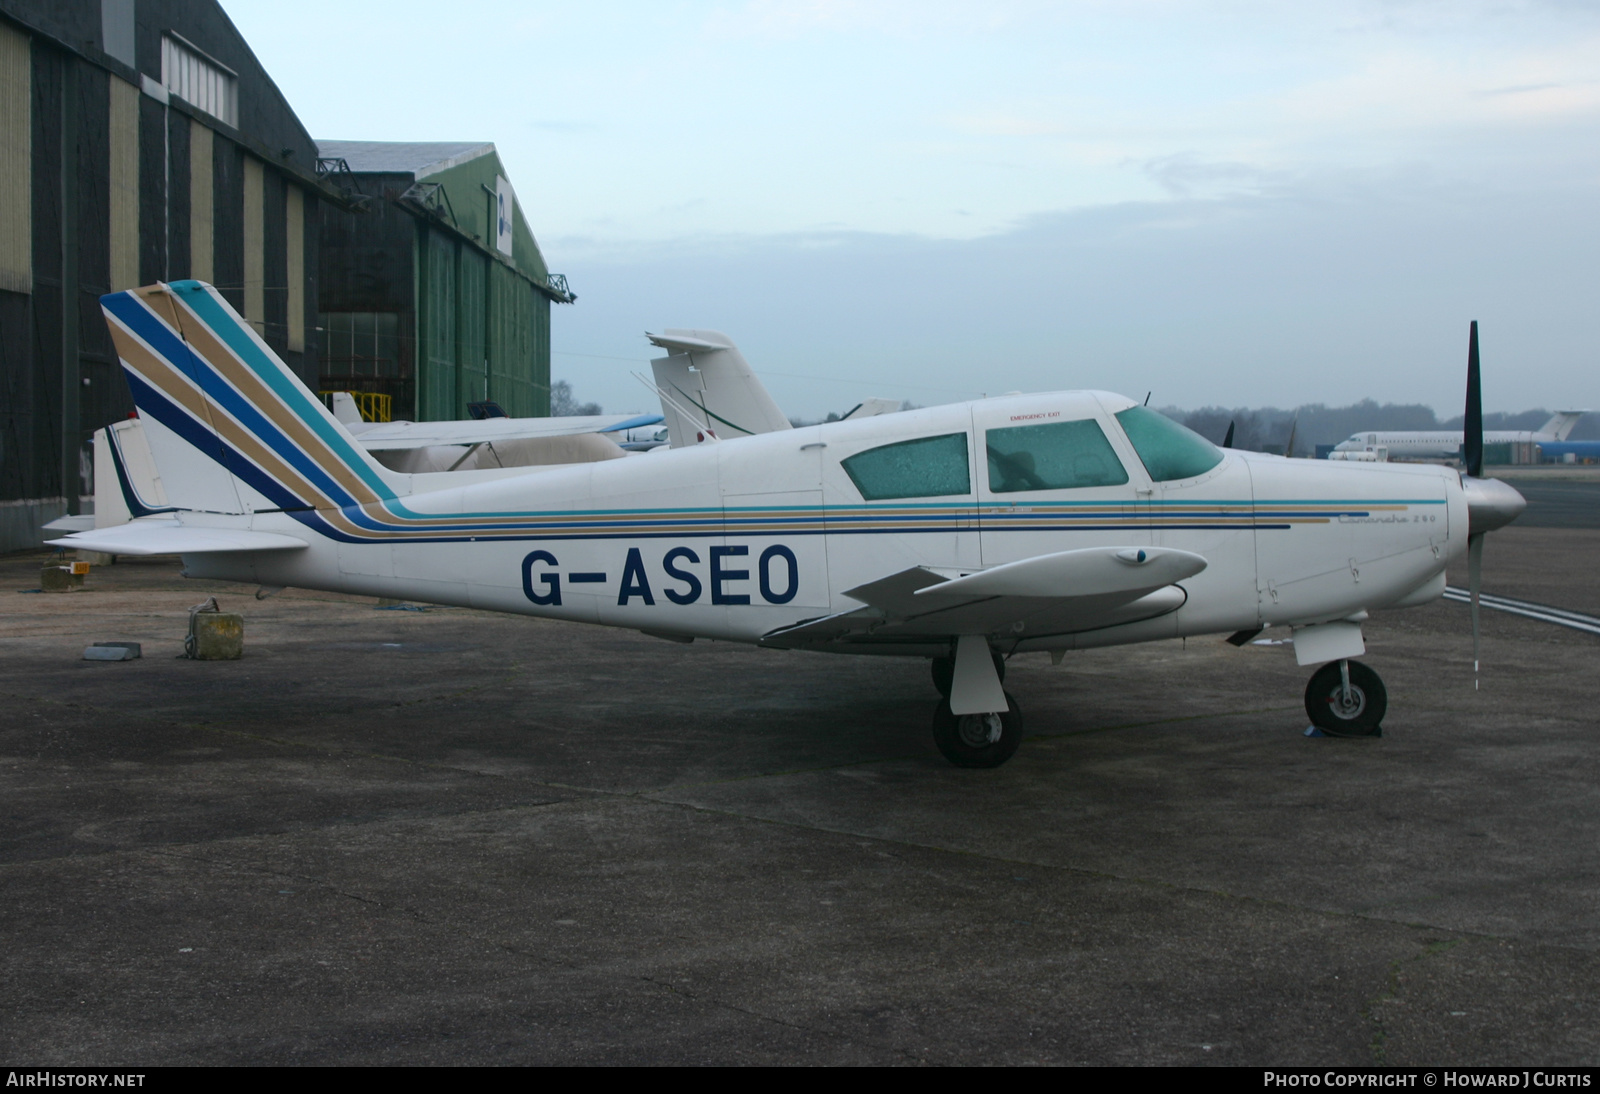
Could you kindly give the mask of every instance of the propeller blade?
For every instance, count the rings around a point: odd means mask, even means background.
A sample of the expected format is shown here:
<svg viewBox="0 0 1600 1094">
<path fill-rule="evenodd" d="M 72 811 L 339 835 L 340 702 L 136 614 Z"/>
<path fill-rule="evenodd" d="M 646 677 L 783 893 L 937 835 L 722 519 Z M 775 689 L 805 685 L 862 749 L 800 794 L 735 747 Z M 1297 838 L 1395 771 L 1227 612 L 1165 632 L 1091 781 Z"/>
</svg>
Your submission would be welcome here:
<svg viewBox="0 0 1600 1094">
<path fill-rule="evenodd" d="M 1470 328 L 1466 403 L 1463 432 L 1463 458 L 1466 474 L 1475 478 L 1481 478 L 1483 467 L 1483 427 L 1479 359 L 1478 325 L 1475 319 Z"/>
<path fill-rule="evenodd" d="M 1292 421 L 1285 449 L 1285 456 L 1288 458 L 1293 458 L 1298 424 L 1298 413 L 1297 411 Z"/>
<path fill-rule="evenodd" d="M 1469 579 L 1471 622 L 1473 639 L 1474 685 L 1476 691 L 1479 685 L 1480 603 L 1483 546 L 1485 533 L 1469 536 Z"/>
<path fill-rule="evenodd" d="M 1231 420 L 1222 443 L 1222 447 L 1226 449 L 1232 449 L 1235 432 L 1235 422 Z"/>
</svg>

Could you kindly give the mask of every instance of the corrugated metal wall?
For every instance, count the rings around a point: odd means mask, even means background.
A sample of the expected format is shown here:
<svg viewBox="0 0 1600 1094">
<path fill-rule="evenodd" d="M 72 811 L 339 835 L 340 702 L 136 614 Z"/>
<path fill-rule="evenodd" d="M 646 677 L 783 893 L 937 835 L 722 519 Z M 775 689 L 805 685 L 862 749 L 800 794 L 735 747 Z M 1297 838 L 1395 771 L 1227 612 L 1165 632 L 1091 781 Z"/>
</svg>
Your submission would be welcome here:
<svg viewBox="0 0 1600 1094">
<path fill-rule="evenodd" d="M 30 111 L 32 76 L 29 36 L 0 24 L 0 290 L 27 293 L 32 291 L 31 182 L 31 130 Z"/>
<path fill-rule="evenodd" d="M 190 253 L 189 257 L 190 277 L 209 282 L 214 281 L 213 268 L 213 220 L 214 214 L 213 191 L 214 178 L 212 129 L 191 118 L 190 123 Z"/>
<path fill-rule="evenodd" d="M 109 287 L 113 292 L 141 286 L 139 243 L 140 190 L 139 113 L 139 89 L 114 76 L 109 81 Z"/>
<path fill-rule="evenodd" d="M 499 263 L 491 265 L 490 282 L 491 292 L 489 358 L 491 396 L 513 417 L 532 416 L 540 412 L 535 373 L 536 345 L 534 334 L 537 292 L 527 281 Z"/>
<path fill-rule="evenodd" d="M 511 416 L 536 416 L 548 413 L 549 304 L 546 298 L 513 270 L 449 234 L 418 223 L 416 244 L 418 345 L 417 420 L 448 420 L 468 417 L 467 403 L 492 398 Z"/>
<path fill-rule="evenodd" d="M 303 192 L 297 187 L 289 184 L 286 189 L 285 219 L 287 284 L 287 347 L 292 353 L 305 350 L 305 225 Z"/>
<path fill-rule="evenodd" d="M 243 158 L 242 171 L 243 209 L 242 214 L 242 263 L 243 315 L 259 333 L 265 333 L 265 289 L 266 285 L 264 263 L 264 185 L 262 163 L 246 154 Z"/>
<path fill-rule="evenodd" d="M 269 326 L 267 339 L 301 375 L 318 373 L 317 340 L 306 320 L 306 296 L 315 298 L 319 261 L 305 221 L 318 218 L 316 183 L 296 173 L 314 163 L 315 148 L 218 6 L 208 0 L 139 0 L 137 23 L 132 0 L 120 0 L 102 12 L 100 3 L 6 5 L 0 21 L 0 501 L 47 521 L 76 500 L 90 469 L 80 457 L 93 430 L 125 415 L 133 406 L 116 364 L 98 299 L 103 293 L 156 280 L 198 276 L 217 285 L 243 311 L 246 259 L 252 268 L 251 317 Z M 168 102 L 135 86 L 140 75 L 156 79 L 160 37 L 174 29 L 240 71 L 240 129 L 246 140 L 274 150 L 293 148 L 293 160 L 253 161 L 250 216 L 245 214 L 244 155 L 229 129 L 216 130 L 180 98 Z M 37 544 L 37 527 L 0 520 L 0 551 Z M 109 60 L 94 51 L 104 26 L 107 34 Z M 127 28 L 137 31 L 137 50 L 126 49 Z M 137 73 L 120 67 L 138 60 Z"/>
<path fill-rule="evenodd" d="M 418 354 L 417 412 L 419 420 L 445 420 L 455 417 L 457 342 L 456 322 L 457 314 L 455 240 L 419 224 L 417 237 L 418 271 L 418 335 L 423 350 Z"/>
<path fill-rule="evenodd" d="M 470 247 L 460 247 L 458 285 L 458 369 L 456 394 L 450 417 L 463 418 L 467 416 L 467 403 L 489 399 L 489 378 L 486 357 L 485 327 L 487 316 L 487 265 L 490 259 Z"/>
</svg>

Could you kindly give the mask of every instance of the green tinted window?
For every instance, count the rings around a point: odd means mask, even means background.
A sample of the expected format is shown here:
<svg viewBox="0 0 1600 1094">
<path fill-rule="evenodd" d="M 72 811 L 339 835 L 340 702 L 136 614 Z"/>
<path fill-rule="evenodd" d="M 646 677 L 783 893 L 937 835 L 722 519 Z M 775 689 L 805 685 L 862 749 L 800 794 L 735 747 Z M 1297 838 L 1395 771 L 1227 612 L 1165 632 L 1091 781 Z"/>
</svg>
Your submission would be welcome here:
<svg viewBox="0 0 1600 1094">
<path fill-rule="evenodd" d="M 842 465 L 866 500 L 878 500 L 967 494 L 971 490 L 967 434 L 959 433 L 890 444 L 862 452 L 843 460 Z"/>
<path fill-rule="evenodd" d="M 1160 414 L 1142 406 L 1136 406 L 1115 414 L 1152 479 L 1159 482 L 1189 478 L 1205 473 L 1220 463 L 1223 457 L 1221 451 L 1196 433 Z"/>
<path fill-rule="evenodd" d="M 985 435 L 990 490 L 996 493 L 1119 485 L 1128 482 L 1127 474 L 1096 420 L 1076 420 L 988 430 Z"/>
</svg>

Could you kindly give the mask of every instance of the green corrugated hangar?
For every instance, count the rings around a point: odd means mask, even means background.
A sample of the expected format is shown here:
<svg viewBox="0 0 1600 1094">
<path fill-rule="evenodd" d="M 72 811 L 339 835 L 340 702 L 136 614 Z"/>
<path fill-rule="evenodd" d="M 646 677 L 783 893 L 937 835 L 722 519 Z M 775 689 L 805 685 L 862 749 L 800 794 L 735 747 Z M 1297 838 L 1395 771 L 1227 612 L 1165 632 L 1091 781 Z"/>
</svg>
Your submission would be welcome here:
<svg viewBox="0 0 1600 1094">
<path fill-rule="evenodd" d="M 561 275 L 550 275 L 492 142 L 424 142 L 319 141 L 319 172 L 366 209 L 354 213 L 324 205 L 321 222 L 322 276 L 319 296 L 323 342 L 321 386 L 324 390 L 356 390 L 390 396 L 395 419 L 446 420 L 469 417 L 469 404 L 492 400 L 513 417 L 549 414 L 550 354 L 550 304 L 575 301 Z"/>
</svg>

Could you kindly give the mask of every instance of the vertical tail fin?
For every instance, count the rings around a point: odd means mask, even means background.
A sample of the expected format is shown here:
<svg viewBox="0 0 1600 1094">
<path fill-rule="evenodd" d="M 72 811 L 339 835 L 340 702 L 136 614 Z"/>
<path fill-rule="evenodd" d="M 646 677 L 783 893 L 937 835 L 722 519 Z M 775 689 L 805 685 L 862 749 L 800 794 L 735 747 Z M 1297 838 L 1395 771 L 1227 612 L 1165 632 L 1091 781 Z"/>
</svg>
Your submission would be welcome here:
<svg viewBox="0 0 1600 1094">
<path fill-rule="evenodd" d="M 387 471 L 354 442 L 349 433 L 210 284 L 181 280 L 102 296 L 102 306 L 169 501 L 176 508 L 224 513 L 341 508 L 390 500 L 409 492 L 407 477 Z"/>
<path fill-rule="evenodd" d="M 1580 410 L 1558 411 L 1537 432 L 1553 435 L 1557 441 L 1565 441 L 1577 423 L 1587 412 Z"/>
<path fill-rule="evenodd" d="M 730 338 L 718 331 L 669 329 L 662 335 L 646 335 L 653 344 L 668 349 L 669 356 L 651 361 L 657 388 L 671 398 L 662 400 L 663 413 L 673 447 L 692 446 L 697 431 L 707 430 L 724 439 L 793 428 Z M 680 406 L 699 419 L 688 421 Z"/>
</svg>

